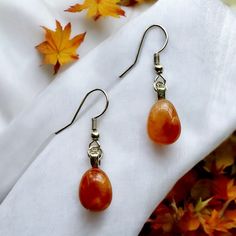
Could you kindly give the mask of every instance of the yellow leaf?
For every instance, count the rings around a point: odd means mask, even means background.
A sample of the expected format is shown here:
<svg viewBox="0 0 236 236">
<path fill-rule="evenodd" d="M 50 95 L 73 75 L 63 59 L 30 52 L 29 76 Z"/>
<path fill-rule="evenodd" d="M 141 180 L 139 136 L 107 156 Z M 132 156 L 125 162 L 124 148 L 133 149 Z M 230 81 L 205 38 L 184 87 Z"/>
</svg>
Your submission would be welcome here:
<svg viewBox="0 0 236 236">
<path fill-rule="evenodd" d="M 60 23 L 61 22 L 56 21 L 56 30 L 54 31 L 44 27 L 43 28 L 45 31 L 45 41 L 38 45 L 36 47 L 37 50 L 44 55 L 44 59 L 43 63 L 46 64 L 50 64 L 54 65 L 54 73 L 55 75 L 58 71 L 61 65 L 72 62 L 73 61 L 78 59 L 79 57 L 76 51 L 77 49 L 83 41 L 86 33 L 83 33 L 78 35 L 71 39 L 70 40 L 71 29 L 71 25 L 69 22 L 63 29 Z"/>
<path fill-rule="evenodd" d="M 234 179 L 232 179 L 232 181 L 231 179 L 227 185 L 227 191 L 228 199 L 231 200 L 236 200 L 236 185 L 234 185 Z"/>
<path fill-rule="evenodd" d="M 205 216 L 205 218 L 202 222 L 202 225 L 204 230 L 208 235 L 213 236 L 215 231 L 223 232 L 227 233 L 229 229 L 231 229 L 235 227 L 235 223 L 231 220 L 225 219 L 225 218 L 220 216 L 219 212 L 214 209 L 211 214 L 210 216 Z"/>
<path fill-rule="evenodd" d="M 223 3 L 224 1 L 227 5 L 231 6 L 235 6 L 236 4 L 236 0 L 223 0 Z"/>
<path fill-rule="evenodd" d="M 209 172 L 215 173 L 215 172 L 219 174 L 222 173 L 224 173 L 224 169 L 234 164 L 235 154 L 234 155 L 235 152 L 232 146 L 231 141 L 228 140 L 222 144 L 212 153 L 205 159 L 204 169 L 208 171 Z"/>
<path fill-rule="evenodd" d="M 195 211 L 198 212 L 202 211 L 208 204 L 212 199 L 213 198 L 210 198 L 204 201 L 203 202 L 201 198 L 200 198 L 197 203 L 195 207 Z"/>
<path fill-rule="evenodd" d="M 85 0 L 83 4 L 76 4 L 72 6 L 66 10 L 65 11 L 74 13 L 76 12 L 80 12 L 86 9 L 87 9 L 87 16 L 90 18 L 94 18 L 92 19 L 96 20 L 101 16 L 105 16 L 103 17 L 109 16 L 118 18 L 125 15 L 125 12 L 116 4 L 120 1 L 118 0 Z"/>
</svg>

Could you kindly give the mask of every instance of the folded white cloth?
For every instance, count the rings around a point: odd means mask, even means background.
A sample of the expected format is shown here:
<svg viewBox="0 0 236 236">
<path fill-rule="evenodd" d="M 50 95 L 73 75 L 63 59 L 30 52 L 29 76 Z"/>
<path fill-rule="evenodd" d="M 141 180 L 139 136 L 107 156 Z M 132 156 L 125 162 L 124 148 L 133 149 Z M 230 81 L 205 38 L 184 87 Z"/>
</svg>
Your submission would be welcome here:
<svg viewBox="0 0 236 236">
<path fill-rule="evenodd" d="M 55 29 L 55 19 L 59 20 L 62 24 L 72 23 L 72 36 L 86 31 L 87 33 L 85 40 L 78 50 L 81 58 L 83 57 L 110 35 L 118 30 L 123 25 L 141 13 L 150 5 L 146 4 L 135 8 L 125 8 L 127 18 L 122 16 L 119 20 L 112 18 L 102 18 L 96 22 L 86 19 L 85 12 L 77 14 L 72 14 L 63 11 L 69 7 L 79 1 L 71 2 L 63 0 L 24 0 L 20 1 L 10 0 L 0 0 L 0 63 L 1 67 L 0 76 L 0 131 L 7 127 L 10 122 L 27 106 L 38 93 L 48 86 L 49 83 L 56 77 L 52 75 L 52 69 L 48 66 L 41 67 L 41 58 L 34 47 L 44 40 L 44 33 L 40 26 L 45 26 L 52 29 Z"/>
<path fill-rule="evenodd" d="M 137 235 L 144 222 L 155 206 L 165 195 L 177 179 L 218 145 L 235 129 L 236 121 L 235 93 L 236 89 L 236 72 L 234 63 L 236 48 L 235 18 L 226 6 L 215 0 L 179 0 L 177 5 L 175 0 L 161 0 L 143 14 L 127 24 L 119 31 L 100 45 L 80 61 L 61 74 L 18 119 L 14 120 L 0 138 L 0 154 L 1 160 L 0 179 L 4 179 L 4 167 L 8 166 L 15 175 L 4 185 L 0 185 L 3 196 L 19 175 L 19 165 L 22 172 L 37 155 L 37 158 L 26 171 L 0 206 L 0 235 L 16 236 L 41 235 L 47 236 L 102 235 Z M 82 208 L 77 198 L 77 189 L 81 176 L 89 167 L 89 161 L 86 153 L 90 139 L 91 117 L 102 109 L 102 100 L 90 103 L 80 117 L 76 124 L 56 137 L 49 135 L 70 121 L 81 100 L 88 91 L 97 87 L 105 89 L 109 92 L 110 108 L 99 121 L 102 147 L 105 153 L 101 168 L 109 175 L 113 188 L 113 200 L 109 209 L 102 213 L 91 213 Z M 138 65 L 122 80 L 117 77 L 133 61 L 140 39 L 145 29 L 152 24 L 161 24 L 168 30 L 170 38 L 168 47 L 161 55 L 161 61 L 164 66 L 164 72 L 169 90 L 167 96 L 175 105 L 182 123 L 182 133 L 180 138 L 174 145 L 159 147 L 150 141 L 146 133 L 146 121 L 150 108 L 157 98 L 151 86 L 154 78 L 153 64 L 153 54 L 163 43 L 162 33 L 156 29 L 150 32 L 146 40 Z M 50 144 L 45 145 L 51 136 Z"/>
</svg>

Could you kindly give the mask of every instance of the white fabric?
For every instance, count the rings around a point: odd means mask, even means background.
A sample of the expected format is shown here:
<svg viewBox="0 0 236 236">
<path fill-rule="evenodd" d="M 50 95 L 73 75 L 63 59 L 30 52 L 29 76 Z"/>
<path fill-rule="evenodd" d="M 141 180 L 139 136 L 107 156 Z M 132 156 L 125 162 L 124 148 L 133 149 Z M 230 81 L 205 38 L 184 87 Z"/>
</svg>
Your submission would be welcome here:
<svg viewBox="0 0 236 236">
<path fill-rule="evenodd" d="M 63 11 L 69 7 L 79 1 L 51 0 L 23 0 L 19 1 L 11 0 L 0 0 L 0 63 L 1 67 L 0 76 L 0 131 L 7 127 L 10 122 L 32 101 L 37 94 L 48 86 L 52 80 L 56 78 L 53 74 L 52 66 L 45 66 L 41 67 L 41 57 L 34 47 L 44 40 L 44 33 L 40 26 L 45 26 L 52 29 L 55 29 L 55 18 L 64 25 L 71 21 L 72 25 L 72 36 L 86 31 L 87 33 L 84 43 L 80 47 L 78 51 L 82 59 L 90 50 L 94 48 L 110 35 L 115 32 L 123 25 L 146 9 L 151 4 L 144 4 L 134 8 L 125 8 L 127 18 L 122 16 L 119 20 L 112 18 L 102 18 L 95 22 L 91 20 L 86 19 L 85 12 L 76 14 L 65 12 Z M 60 71 L 66 70 L 69 66 L 64 66 Z"/>
<path fill-rule="evenodd" d="M 144 222 L 155 206 L 165 195 L 177 179 L 218 145 L 235 129 L 236 121 L 235 93 L 236 89 L 236 72 L 234 63 L 236 48 L 235 18 L 226 6 L 215 0 L 179 0 L 177 5 L 175 0 L 161 0 L 143 14 L 127 24 L 121 30 L 101 44 L 85 57 L 62 73 L 51 84 L 18 119 L 14 120 L 0 138 L 0 154 L 1 160 L 0 179 L 4 179 L 4 166 L 10 166 L 15 174 L 5 185 L 1 185 L 1 193 L 5 193 L 19 176 L 19 165 L 22 172 L 37 155 L 37 158 L 20 179 L 0 207 L 0 235 L 15 236 L 23 236 L 42 235 L 46 236 L 103 235 L 137 235 Z M 49 135 L 69 122 L 84 95 L 91 89 L 97 87 L 105 89 L 109 92 L 110 106 L 107 112 L 99 121 L 99 129 L 101 136 L 101 143 L 105 154 L 101 167 L 109 176 L 113 186 L 113 201 L 109 209 L 102 213 L 92 213 L 83 209 L 77 198 L 77 189 L 81 176 L 89 167 L 89 161 L 86 155 L 90 135 L 91 117 L 102 109 L 100 100 L 86 106 L 86 112 L 81 113 L 78 122 L 73 126 L 56 137 Z M 163 42 L 162 33 L 157 30 L 149 33 L 138 64 L 122 81 L 117 77 L 133 61 L 141 35 L 148 26 L 155 23 L 163 25 L 169 31 L 170 41 L 167 48 L 161 55 L 161 61 L 164 66 L 164 72 L 169 88 L 167 96 L 175 105 L 182 123 L 182 133 L 180 139 L 173 145 L 162 147 L 153 144 L 148 138 L 146 132 L 146 121 L 150 108 L 157 98 L 151 86 L 154 78 L 152 55 Z"/>
</svg>

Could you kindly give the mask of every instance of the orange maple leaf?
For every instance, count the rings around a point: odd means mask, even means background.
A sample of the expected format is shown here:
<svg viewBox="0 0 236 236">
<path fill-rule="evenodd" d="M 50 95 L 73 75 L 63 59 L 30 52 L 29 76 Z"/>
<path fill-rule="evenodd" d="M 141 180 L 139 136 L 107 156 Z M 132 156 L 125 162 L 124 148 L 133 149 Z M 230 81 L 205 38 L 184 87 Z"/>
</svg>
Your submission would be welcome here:
<svg viewBox="0 0 236 236">
<path fill-rule="evenodd" d="M 224 176 L 222 176 L 213 180 L 214 197 L 215 199 L 219 199 L 225 201 L 229 201 L 236 200 L 236 188 L 235 181 L 234 179 L 230 179 Z"/>
<path fill-rule="evenodd" d="M 235 182 L 233 178 L 232 180 L 229 181 L 227 185 L 227 191 L 228 199 L 231 200 L 235 200 L 236 202 L 236 185 L 233 183 Z"/>
<path fill-rule="evenodd" d="M 50 64 L 54 65 L 54 74 L 56 74 L 60 68 L 61 65 L 72 62 L 73 61 L 79 59 L 79 57 L 77 53 L 76 52 L 77 49 L 83 41 L 86 34 L 87 33 L 84 33 L 77 35 L 71 39 L 70 40 L 71 28 L 71 23 L 68 23 L 63 29 L 60 23 L 61 22 L 56 21 L 56 30 L 54 31 L 44 27 L 43 28 L 45 31 L 45 41 L 38 45 L 36 47 L 37 50 L 44 55 L 44 58 L 43 63 L 46 64 Z"/>
<path fill-rule="evenodd" d="M 120 1 L 118 0 L 85 0 L 83 4 L 76 4 L 72 6 L 66 10 L 65 11 L 74 13 L 76 12 L 80 12 L 86 9 L 88 9 L 87 14 L 87 16 L 92 18 L 95 20 L 96 20 L 101 16 L 110 16 L 118 18 L 125 15 L 125 12 L 116 4 Z"/>
<path fill-rule="evenodd" d="M 187 211 L 179 221 L 178 224 L 182 232 L 190 231 L 194 231 L 198 229 L 200 225 L 200 222 L 197 215 L 195 214 L 192 213 L 194 212 Z"/>
<path fill-rule="evenodd" d="M 205 219 L 202 221 L 202 225 L 204 230 L 208 235 L 212 236 L 216 235 L 213 233 L 216 231 L 222 232 L 226 232 L 227 233 L 229 229 L 235 227 L 235 223 L 232 220 L 226 219 L 223 217 L 221 217 L 219 212 L 214 209 L 211 214 L 210 216 L 204 216 Z"/>
<path fill-rule="evenodd" d="M 229 220 L 233 220 L 231 221 L 235 222 L 235 228 L 236 226 L 236 210 L 226 210 L 225 214 L 223 215 Z"/>
</svg>

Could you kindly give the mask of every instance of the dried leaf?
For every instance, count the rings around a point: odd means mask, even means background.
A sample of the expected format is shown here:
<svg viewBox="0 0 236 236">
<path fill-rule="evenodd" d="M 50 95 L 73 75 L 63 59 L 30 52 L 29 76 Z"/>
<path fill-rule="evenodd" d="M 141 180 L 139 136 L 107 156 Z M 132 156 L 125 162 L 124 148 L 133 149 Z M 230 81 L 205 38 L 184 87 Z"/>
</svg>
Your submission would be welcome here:
<svg viewBox="0 0 236 236">
<path fill-rule="evenodd" d="M 220 216 L 219 212 L 214 209 L 211 214 L 210 216 L 205 216 L 205 219 L 202 224 L 204 229 L 204 230 L 208 235 L 212 236 L 216 235 L 213 233 L 216 231 L 222 232 L 226 232 L 227 233 L 229 229 L 235 227 L 235 223 L 231 220 L 225 219 L 225 218 Z"/>
<path fill-rule="evenodd" d="M 221 201 L 224 200 L 222 201 L 227 201 L 228 199 L 227 186 L 230 180 L 228 180 L 230 179 L 224 176 L 220 176 L 220 177 L 214 179 L 213 182 L 213 190 L 214 198 L 216 199 L 220 199 Z"/>
<path fill-rule="evenodd" d="M 230 143 L 232 141 L 228 140 L 222 144 L 211 154 L 205 159 L 204 169 L 214 174 L 219 174 L 224 173 L 225 168 L 226 168 L 234 164 L 234 156 L 235 151 Z"/>
<path fill-rule="evenodd" d="M 227 201 L 236 201 L 236 187 L 234 179 L 230 179 L 225 177 L 226 176 L 222 176 L 214 180 L 213 181 L 213 187 L 214 199 L 218 199 L 222 201 L 222 200 Z"/>
<path fill-rule="evenodd" d="M 128 7 L 131 6 L 129 7 L 136 5 L 138 2 L 138 0 L 120 0 L 118 3 L 119 5 Z"/>
<path fill-rule="evenodd" d="M 200 225 L 200 222 L 197 215 L 193 214 L 190 212 L 186 212 L 179 222 L 178 223 L 179 226 L 182 232 L 191 231 L 193 231 L 198 229 Z"/>
<path fill-rule="evenodd" d="M 234 210 L 227 210 L 224 215 L 228 220 L 231 220 L 235 222 L 236 224 L 236 209 Z"/>
<path fill-rule="evenodd" d="M 204 160 L 199 163 L 179 180 L 151 216 L 149 224 L 146 224 L 144 228 L 148 234 L 140 234 L 143 236 L 150 236 L 154 235 L 167 236 L 220 236 L 236 236 L 236 173 L 236 131 L 232 136 Z"/>
<path fill-rule="evenodd" d="M 174 199 L 177 204 L 180 201 L 186 200 L 188 197 L 189 193 L 197 180 L 197 177 L 195 171 L 191 171 L 187 173 L 178 181 L 177 182 L 169 193 L 166 198 L 167 199 L 171 201 Z"/>
<path fill-rule="evenodd" d="M 136 4 L 147 3 L 151 3 L 157 0 L 120 0 L 118 3 L 119 5 L 124 6 L 130 7 L 136 5 Z"/>
<path fill-rule="evenodd" d="M 209 203 L 212 199 L 213 198 L 210 198 L 204 201 L 203 202 L 201 198 L 200 198 L 195 207 L 195 211 L 198 212 L 202 211 Z"/>
<path fill-rule="evenodd" d="M 43 28 L 45 31 L 45 41 L 38 45 L 36 47 L 37 50 L 44 55 L 44 58 L 43 63 L 46 64 L 50 64 L 54 65 L 54 73 L 55 75 L 63 64 L 69 63 L 78 59 L 80 58 L 76 52 L 77 49 L 83 41 L 86 33 L 83 33 L 76 36 L 71 39 L 70 40 L 71 29 L 71 25 L 69 22 L 63 29 L 59 21 L 56 21 L 56 30 L 54 31 L 44 27 Z"/>
<path fill-rule="evenodd" d="M 72 6 L 66 10 L 65 11 L 73 13 L 80 12 L 87 9 L 87 15 L 89 18 L 93 18 L 95 20 L 100 19 L 98 18 L 102 16 L 106 17 L 109 16 L 113 17 L 118 18 L 121 16 L 125 16 L 125 12 L 116 4 L 120 1 L 118 0 L 85 0 L 83 4 L 76 4 Z"/>
<path fill-rule="evenodd" d="M 234 183 L 234 179 L 233 179 L 229 181 L 227 185 L 227 191 L 228 199 L 231 200 L 236 200 L 236 185 Z"/>
<path fill-rule="evenodd" d="M 202 179 L 198 181 L 197 181 L 193 186 L 191 190 L 191 197 L 195 200 L 201 199 L 200 198 L 204 200 L 211 197 L 212 195 L 212 181 L 208 179 Z"/>
</svg>

